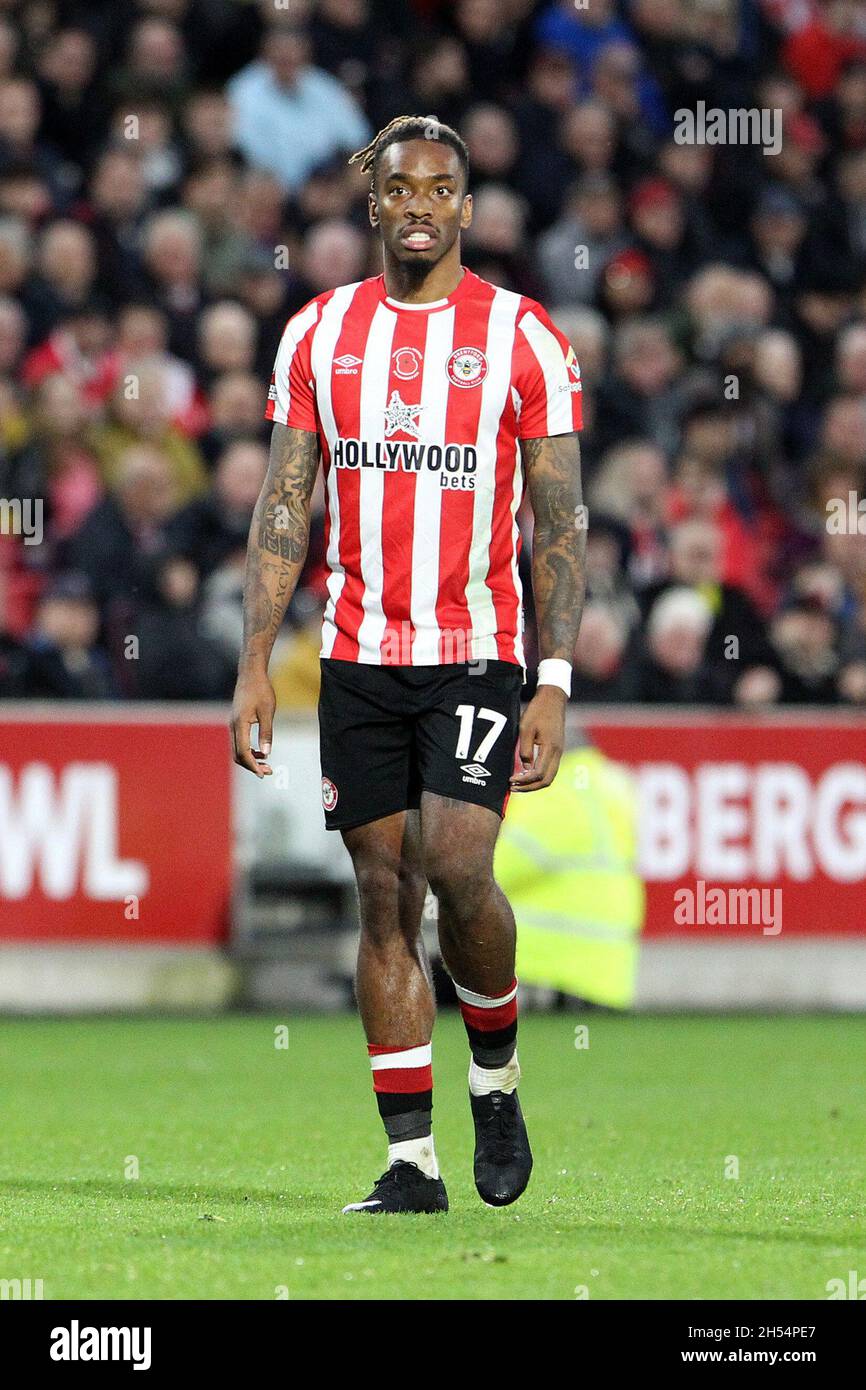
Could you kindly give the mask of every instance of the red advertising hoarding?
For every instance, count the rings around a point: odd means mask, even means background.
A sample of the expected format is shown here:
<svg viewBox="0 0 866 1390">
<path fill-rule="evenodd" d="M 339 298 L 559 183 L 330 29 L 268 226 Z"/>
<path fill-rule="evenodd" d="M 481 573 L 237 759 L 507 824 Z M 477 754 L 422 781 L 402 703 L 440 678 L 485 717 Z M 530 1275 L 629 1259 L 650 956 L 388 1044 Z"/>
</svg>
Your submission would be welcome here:
<svg viewBox="0 0 866 1390">
<path fill-rule="evenodd" d="M 226 939 L 233 842 L 227 711 L 213 708 L 16 706 L 0 709 L 0 938 L 8 941 L 212 944 Z M 640 868 L 647 885 L 647 935 L 709 939 L 770 935 L 866 935 L 866 741 L 862 716 L 786 713 L 757 718 L 709 713 L 580 710 L 581 722 L 600 749 L 633 772 L 637 788 Z M 773 924 L 716 922 L 703 909 L 712 890 L 741 888 L 781 893 Z M 693 895 L 698 920 L 682 925 L 682 889 Z"/>
<path fill-rule="evenodd" d="M 0 710 L 0 940 L 43 942 L 60 941 L 203 945 L 222 941 L 227 931 L 231 865 L 231 765 L 226 717 L 222 711 L 74 708 L 20 705 Z"/>
<path fill-rule="evenodd" d="M 730 939 L 736 935 L 866 935 L 866 739 L 861 714 L 777 713 L 758 719 L 732 715 L 605 713 L 590 711 L 584 725 L 599 748 L 634 773 L 638 793 L 640 870 L 647 884 L 646 934 Z M 763 892 L 767 915 L 735 922 L 725 907 L 736 887 Z"/>
</svg>

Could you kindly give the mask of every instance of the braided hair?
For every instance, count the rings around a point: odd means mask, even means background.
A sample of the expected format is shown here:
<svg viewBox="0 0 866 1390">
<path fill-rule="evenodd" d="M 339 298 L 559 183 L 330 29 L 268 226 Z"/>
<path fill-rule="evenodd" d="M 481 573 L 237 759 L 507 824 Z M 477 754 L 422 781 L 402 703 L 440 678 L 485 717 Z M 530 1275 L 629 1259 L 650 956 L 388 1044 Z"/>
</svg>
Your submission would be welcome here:
<svg viewBox="0 0 866 1390">
<path fill-rule="evenodd" d="M 442 123 L 435 116 L 403 115 L 393 119 L 381 130 L 366 147 L 354 153 L 348 161 L 350 165 L 359 163 L 361 173 L 371 172 L 371 191 L 375 190 L 375 181 L 380 158 L 386 148 L 395 143 L 417 139 L 424 139 L 448 145 L 455 150 L 458 156 L 466 185 L 469 177 L 469 156 L 466 144 L 454 129 Z"/>
</svg>

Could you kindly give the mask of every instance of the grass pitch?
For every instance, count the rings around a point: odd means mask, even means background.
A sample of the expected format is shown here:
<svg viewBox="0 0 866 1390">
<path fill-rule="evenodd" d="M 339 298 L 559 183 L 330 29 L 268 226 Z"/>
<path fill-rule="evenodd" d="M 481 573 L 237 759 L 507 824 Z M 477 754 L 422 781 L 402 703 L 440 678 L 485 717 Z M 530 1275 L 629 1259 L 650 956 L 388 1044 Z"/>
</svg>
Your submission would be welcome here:
<svg viewBox="0 0 866 1390">
<path fill-rule="evenodd" d="M 43 1279 L 45 1299 L 438 1299 L 827 1298 L 826 1281 L 865 1271 L 864 1188 L 863 1020 L 842 1017 L 628 1018 L 587 1015 L 589 1047 L 575 1048 L 575 1015 L 525 1015 L 521 1020 L 522 1099 L 537 1163 L 528 1192 L 514 1207 L 497 1211 L 482 1206 L 472 1185 L 472 1129 L 466 1092 L 467 1047 L 458 1015 L 443 1011 L 434 1036 L 434 1130 L 452 1209 L 446 1217 L 341 1217 L 342 1203 L 364 1197 L 384 1165 L 384 1139 L 373 1100 L 360 1024 L 352 1017 L 233 1017 L 210 1020 L 0 1020 L 0 1279 Z M 281 1023 L 288 1026 L 288 1048 L 275 1047 Z"/>
</svg>

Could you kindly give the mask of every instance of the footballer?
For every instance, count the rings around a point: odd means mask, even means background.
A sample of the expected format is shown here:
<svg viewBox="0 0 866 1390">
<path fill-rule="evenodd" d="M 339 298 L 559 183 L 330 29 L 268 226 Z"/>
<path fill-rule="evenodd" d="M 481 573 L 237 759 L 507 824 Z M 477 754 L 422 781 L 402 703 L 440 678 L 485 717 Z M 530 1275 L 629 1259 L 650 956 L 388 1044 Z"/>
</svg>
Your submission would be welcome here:
<svg viewBox="0 0 866 1390">
<path fill-rule="evenodd" d="M 516 1201 L 528 1184 L 533 1161 L 519 1099 L 514 914 L 492 875 L 494 847 L 509 793 L 534 794 L 552 783 L 562 754 L 571 665 L 583 600 L 583 517 L 577 432 L 581 424 L 580 374 L 573 350 L 537 302 L 484 281 L 461 265 L 461 235 L 473 218 L 467 148 L 457 132 L 431 118 L 405 116 L 392 121 L 353 161 L 370 174 L 369 221 L 383 242 L 383 274 L 318 295 L 287 323 L 277 352 L 266 413 L 273 424 L 269 467 L 250 530 L 244 601 L 244 636 L 232 717 L 235 760 L 259 777 L 268 776 L 275 698 L 267 670 L 272 647 L 307 554 L 312 489 L 321 463 L 325 478 L 328 595 L 323 622 L 319 716 L 323 808 L 327 828 L 340 832 L 355 868 L 361 919 L 356 988 L 378 1108 L 388 1141 L 387 1167 L 368 1196 L 345 1206 L 345 1213 L 436 1213 L 449 1208 L 431 1129 L 434 993 L 420 931 L 427 884 L 437 898 L 441 955 L 454 983 L 470 1047 L 469 1096 L 475 1132 L 474 1179 L 483 1202 L 500 1207 Z M 520 716 L 524 663 L 517 512 L 527 489 L 533 513 L 532 577 L 540 653 L 536 693 Z"/>
</svg>

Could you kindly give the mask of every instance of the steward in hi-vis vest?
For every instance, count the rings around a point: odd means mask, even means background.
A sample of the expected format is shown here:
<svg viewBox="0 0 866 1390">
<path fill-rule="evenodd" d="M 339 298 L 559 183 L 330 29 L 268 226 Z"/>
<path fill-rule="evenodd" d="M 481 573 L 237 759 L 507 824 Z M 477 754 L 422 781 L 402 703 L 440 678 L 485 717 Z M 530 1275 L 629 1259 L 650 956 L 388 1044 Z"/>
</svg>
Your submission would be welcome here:
<svg viewBox="0 0 866 1390">
<path fill-rule="evenodd" d="M 633 1002 L 639 937 L 644 915 L 644 887 L 636 872 L 635 791 L 628 773 L 594 748 L 584 746 L 563 756 L 556 781 L 538 797 L 511 796 L 495 853 L 494 874 L 511 902 L 517 923 L 517 975 L 522 984 L 552 988 L 603 1005 L 624 1008 Z"/>
</svg>

